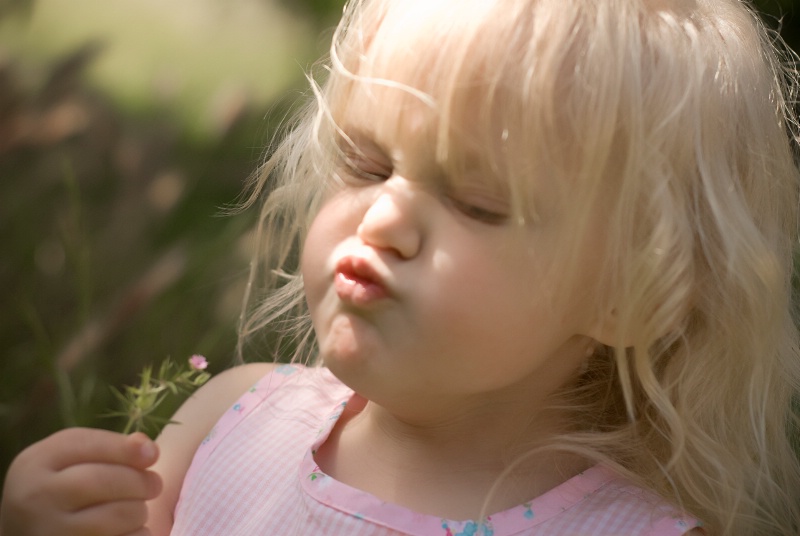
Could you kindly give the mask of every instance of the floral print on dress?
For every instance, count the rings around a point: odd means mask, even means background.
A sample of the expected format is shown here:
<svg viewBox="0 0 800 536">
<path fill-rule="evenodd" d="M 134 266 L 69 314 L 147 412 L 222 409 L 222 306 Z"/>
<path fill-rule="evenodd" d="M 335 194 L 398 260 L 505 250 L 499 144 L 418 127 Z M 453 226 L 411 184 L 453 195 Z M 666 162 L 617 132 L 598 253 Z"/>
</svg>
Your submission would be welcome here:
<svg viewBox="0 0 800 536">
<path fill-rule="evenodd" d="M 536 499 L 496 514 L 483 521 L 455 521 L 436 516 L 419 514 L 343 484 L 322 472 L 315 462 L 315 453 L 328 437 L 313 439 L 317 429 L 331 431 L 342 408 L 342 402 L 356 396 L 325 369 L 306 369 L 289 366 L 280 373 L 265 377 L 240 402 L 247 409 L 241 413 L 232 410 L 232 404 L 215 431 L 209 434 L 213 440 L 197 453 L 184 484 L 183 513 L 194 524 L 193 514 L 202 515 L 209 509 L 191 509 L 185 506 L 201 498 L 209 471 L 217 471 L 220 476 L 231 480 L 218 482 L 232 490 L 241 490 L 242 482 L 232 479 L 231 466 L 237 467 L 240 475 L 262 474 L 270 475 L 270 486 L 283 501 L 281 511 L 271 510 L 268 517 L 276 520 L 268 527 L 283 527 L 298 514 L 306 515 L 312 507 L 323 528 L 330 521 L 341 527 L 339 534 L 387 534 L 387 527 L 394 533 L 445 536 L 486 536 L 518 534 L 586 534 L 573 527 L 601 526 L 594 534 L 620 535 L 633 533 L 615 529 L 635 523 L 643 527 L 658 527 L 651 534 L 675 536 L 687 532 L 677 525 L 682 522 L 689 527 L 696 526 L 693 519 L 673 514 L 673 508 L 645 490 L 634 486 L 603 466 L 595 466 Z M 240 452 L 240 443 L 226 440 L 243 420 L 245 415 L 250 415 L 247 425 L 265 440 L 281 438 L 286 445 L 286 456 L 303 456 L 297 471 L 285 471 L 283 457 L 279 468 L 274 470 L 275 462 L 254 453 Z M 253 516 L 258 515 L 250 501 L 230 501 L 247 505 L 236 510 L 236 523 L 241 519 L 240 531 L 220 530 L 215 534 L 251 534 Z M 587 506 L 588 518 L 582 511 L 584 502 L 594 501 L 596 496 L 598 504 L 608 497 L 616 507 L 600 511 Z M 253 482 L 248 489 L 254 496 L 263 493 L 263 478 L 245 479 Z M 272 411 L 260 411 L 264 407 L 286 408 L 287 414 L 276 420 Z M 295 404 L 299 394 L 310 399 L 302 405 Z M 574 508 L 572 517 L 560 515 L 567 507 Z M 187 534 L 211 534 L 206 530 L 183 531 Z M 264 532 L 283 534 L 286 530 L 268 530 Z M 212 451 L 215 459 L 206 465 Z M 205 522 L 196 517 L 198 525 Z"/>
<path fill-rule="evenodd" d="M 690 524 L 686 519 L 678 516 L 677 514 L 672 517 L 676 520 L 675 527 L 684 531 L 688 531 L 688 530 L 696 528 L 700 528 L 704 525 L 699 521 L 695 521 Z"/>
<path fill-rule="evenodd" d="M 201 442 L 201 446 L 205 445 L 208 443 L 216 436 L 217 432 L 217 426 L 214 426 Z"/>
<path fill-rule="evenodd" d="M 522 505 L 523 509 L 524 507 L 523 516 L 527 519 L 532 519 L 535 517 L 534 513 L 532 509 L 532 505 L 530 502 Z"/>
<path fill-rule="evenodd" d="M 314 481 L 321 477 L 322 477 L 326 476 L 321 471 L 319 467 L 320 466 L 315 466 L 314 470 L 308 476 L 311 481 Z"/>
<path fill-rule="evenodd" d="M 289 376 L 295 373 L 299 370 L 297 366 L 293 365 L 282 365 L 277 367 L 274 371 L 275 373 L 280 374 L 285 376 Z"/>
<path fill-rule="evenodd" d="M 339 404 L 334 412 L 328 417 L 323 425 L 318 428 L 317 434 L 317 438 L 329 432 L 340 418 L 348 402 L 347 399 Z"/>
<path fill-rule="evenodd" d="M 315 466 L 313 470 L 309 473 L 307 477 L 309 481 L 313 483 L 315 487 L 319 490 L 325 490 L 334 484 L 334 480 L 320 470 L 319 466 Z"/>
<path fill-rule="evenodd" d="M 491 518 L 487 518 L 487 523 L 481 523 L 480 525 L 474 521 L 458 522 L 446 520 L 442 520 L 442 527 L 445 531 L 444 536 L 494 536 L 494 531 L 491 525 Z M 461 525 L 460 529 L 456 528 Z"/>
</svg>

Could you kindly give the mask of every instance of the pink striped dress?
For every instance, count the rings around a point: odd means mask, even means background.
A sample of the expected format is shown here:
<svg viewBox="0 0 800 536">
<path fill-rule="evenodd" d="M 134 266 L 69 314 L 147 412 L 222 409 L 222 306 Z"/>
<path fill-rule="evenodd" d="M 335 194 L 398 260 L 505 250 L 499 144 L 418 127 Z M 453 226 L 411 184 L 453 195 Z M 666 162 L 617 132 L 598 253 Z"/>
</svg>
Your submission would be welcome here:
<svg viewBox="0 0 800 536">
<path fill-rule="evenodd" d="M 326 369 L 286 365 L 261 379 L 223 416 L 198 449 L 187 473 L 176 510 L 172 536 L 239 536 L 284 535 L 365 536 L 416 535 L 467 536 L 556 535 L 608 536 L 633 535 L 678 536 L 699 525 L 695 520 L 682 515 L 652 493 L 628 483 L 601 466 L 594 467 L 529 502 L 491 516 L 484 524 L 468 520 L 453 520 L 419 514 L 343 484 L 324 474 L 316 465 L 312 454 L 325 440 L 353 393 Z"/>
</svg>

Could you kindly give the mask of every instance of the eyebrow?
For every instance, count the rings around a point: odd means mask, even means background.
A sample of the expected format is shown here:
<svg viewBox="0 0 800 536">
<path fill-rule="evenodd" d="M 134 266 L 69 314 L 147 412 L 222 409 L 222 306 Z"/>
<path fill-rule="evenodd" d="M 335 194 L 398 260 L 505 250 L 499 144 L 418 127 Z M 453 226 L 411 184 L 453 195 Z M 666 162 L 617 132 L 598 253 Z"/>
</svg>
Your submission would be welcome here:
<svg viewBox="0 0 800 536">
<path fill-rule="evenodd" d="M 354 127 L 350 124 L 337 129 L 336 143 L 341 149 L 344 142 L 350 147 L 363 148 L 377 149 L 385 154 L 390 156 L 390 152 L 386 150 L 384 145 L 377 141 L 375 132 L 361 128 Z"/>
<path fill-rule="evenodd" d="M 457 159 L 461 164 L 457 166 L 448 166 L 436 161 L 432 156 L 433 152 L 429 151 L 424 154 L 430 157 L 424 159 L 419 158 L 415 159 L 418 163 L 416 171 L 422 170 L 428 181 L 440 188 L 451 190 L 461 185 L 480 187 L 502 196 L 510 196 L 510 189 L 508 183 L 500 178 L 495 171 L 491 170 L 485 159 L 475 150 L 459 150 Z M 352 124 L 345 124 L 337 130 L 337 145 L 343 150 L 351 148 L 368 153 L 372 151 L 377 151 L 389 158 L 393 166 L 397 161 L 397 154 L 388 150 L 385 144 L 380 142 L 376 132 L 369 127 L 356 126 Z M 453 173 L 454 168 L 460 169 L 461 174 Z"/>
</svg>

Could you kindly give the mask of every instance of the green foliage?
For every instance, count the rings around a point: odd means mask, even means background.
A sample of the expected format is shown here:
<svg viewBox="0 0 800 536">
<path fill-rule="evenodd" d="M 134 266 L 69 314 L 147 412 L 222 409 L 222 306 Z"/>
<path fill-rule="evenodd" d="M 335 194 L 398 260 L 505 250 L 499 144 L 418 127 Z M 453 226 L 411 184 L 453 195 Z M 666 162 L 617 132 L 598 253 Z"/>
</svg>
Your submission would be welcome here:
<svg viewBox="0 0 800 536">
<path fill-rule="evenodd" d="M 322 24 L 332 24 L 336 22 L 341 14 L 347 0 L 278 0 L 287 8 L 302 12 L 309 14 L 311 20 L 318 21 Z"/>
<path fill-rule="evenodd" d="M 0 3 L 0 19 L 10 16 L 28 15 L 33 8 L 34 0 L 2 0 Z"/>
<path fill-rule="evenodd" d="M 152 372 L 152 366 L 146 365 L 140 376 L 140 383 L 136 386 L 125 386 L 123 390 L 112 387 L 112 391 L 123 409 L 104 414 L 109 417 L 123 417 L 127 419 L 121 433 L 144 432 L 155 438 L 164 425 L 174 423 L 171 419 L 158 414 L 158 409 L 170 395 L 185 397 L 208 381 L 212 375 L 204 371 L 207 365 L 204 357 L 194 355 L 186 365 L 178 365 L 170 359 L 163 360 L 156 376 Z"/>
<path fill-rule="evenodd" d="M 126 111 L 85 83 L 82 69 L 93 57 L 81 48 L 45 65 L 15 57 L 0 63 L 0 248 L 0 285 L 3 289 L 0 331 L 0 478 L 14 455 L 29 444 L 65 426 L 87 426 L 118 429 L 122 424 L 99 416 L 118 403 L 109 387 L 136 383 L 138 372 L 154 361 L 153 356 L 203 354 L 211 357 L 214 373 L 233 364 L 237 321 L 249 261 L 248 234 L 254 220 L 254 213 L 222 218 L 222 208 L 235 203 L 279 121 L 291 106 L 290 100 L 274 102 L 268 109 L 251 103 L 235 111 L 214 135 L 201 139 L 186 132 L 168 106 L 158 106 L 143 113 Z M 167 397 L 152 415 L 169 416 L 177 407 L 180 397 Z"/>
</svg>

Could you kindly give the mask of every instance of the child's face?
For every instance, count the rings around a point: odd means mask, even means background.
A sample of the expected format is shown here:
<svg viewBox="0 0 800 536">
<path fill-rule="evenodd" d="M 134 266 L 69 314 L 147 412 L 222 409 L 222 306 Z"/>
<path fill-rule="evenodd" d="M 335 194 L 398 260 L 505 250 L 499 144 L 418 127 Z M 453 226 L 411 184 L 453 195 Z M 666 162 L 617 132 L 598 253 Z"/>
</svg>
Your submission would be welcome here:
<svg viewBox="0 0 800 536">
<path fill-rule="evenodd" d="M 341 143 L 344 156 L 338 172 L 343 181 L 326 200 L 309 231 L 301 260 L 305 289 L 323 363 L 360 394 L 385 406 L 393 405 L 411 413 L 469 398 L 473 401 L 523 387 L 522 392 L 545 395 L 568 380 L 586 356 L 595 324 L 587 306 L 596 294 L 597 248 L 586 245 L 602 243 L 600 225 L 587 236 L 568 282 L 552 260 L 571 227 L 559 210 L 544 210 L 541 221 L 520 226 L 512 222 L 509 196 L 501 180 L 489 180 L 477 174 L 451 181 L 436 164 L 431 136 L 436 126 L 422 107 L 394 133 L 377 134 L 371 126 L 379 107 L 363 106 L 341 125 L 353 144 Z M 546 206 L 560 205 L 544 179 L 536 188 L 538 202 Z"/>
</svg>

